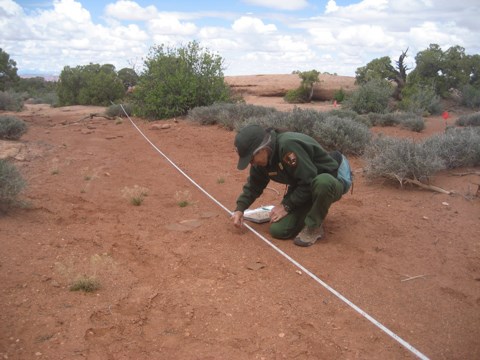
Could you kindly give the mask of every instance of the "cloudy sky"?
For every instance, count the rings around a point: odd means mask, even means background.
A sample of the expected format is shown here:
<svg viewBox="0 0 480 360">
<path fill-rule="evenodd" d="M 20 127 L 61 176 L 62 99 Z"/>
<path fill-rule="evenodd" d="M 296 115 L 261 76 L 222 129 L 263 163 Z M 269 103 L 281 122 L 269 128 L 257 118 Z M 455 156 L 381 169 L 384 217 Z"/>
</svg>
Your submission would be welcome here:
<svg viewBox="0 0 480 360">
<path fill-rule="evenodd" d="M 175 48 L 196 39 L 202 46 L 224 58 L 225 75 L 286 74 L 296 70 L 304 71 L 314 69 L 339 75 L 354 76 L 356 69 L 379 57 L 389 56 L 394 60 L 408 47 L 408 62 L 414 66 L 414 56 L 434 42 L 446 50 L 455 44 L 464 47 L 467 54 L 480 54 L 480 0 L 235 0 L 230 1 L 192 0 L 161 1 L 145 0 L 0 0 L 0 47 L 16 61 L 19 74 L 59 74 L 65 65 L 73 67 L 90 63 L 113 64 L 119 70 L 124 67 L 133 67 L 139 71 L 152 45 L 164 44 Z"/>
</svg>

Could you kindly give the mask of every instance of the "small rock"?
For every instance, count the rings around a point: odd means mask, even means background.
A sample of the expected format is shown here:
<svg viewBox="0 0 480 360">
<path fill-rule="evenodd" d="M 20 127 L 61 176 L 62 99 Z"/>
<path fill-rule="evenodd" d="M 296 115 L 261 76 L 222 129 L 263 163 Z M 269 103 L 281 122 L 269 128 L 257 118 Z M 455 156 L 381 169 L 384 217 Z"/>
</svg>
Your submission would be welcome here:
<svg viewBox="0 0 480 360">
<path fill-rule="evenodd" d="M 40 356 L 43 354 L 40 352 L 36 352 L 35 354 L 36 356 Z"/>
<path fill-rule="evenodd" d="M 169 124 L 155 124 L 151 125 L 150 129 L 153 130 L 161 130 L 168 129 L 172 126 Z"/>
<path fill-rule="evenodd" d="M 423 216 L 422 218 L 423 220 L 427 220 L 430 219 L 426 216 Z"/>
<path fill-rule="evenodd" d="M 442 202 L 442 205 L 447 206 L 451 205 L 447 202 Z"/>
<path fill-rule="evenodd" d="M 279 333 L 279 335 L 277 335 L 281 338 L 284 338 L 285 336 L 285 334 L 283 333 Z"/>
</svg>

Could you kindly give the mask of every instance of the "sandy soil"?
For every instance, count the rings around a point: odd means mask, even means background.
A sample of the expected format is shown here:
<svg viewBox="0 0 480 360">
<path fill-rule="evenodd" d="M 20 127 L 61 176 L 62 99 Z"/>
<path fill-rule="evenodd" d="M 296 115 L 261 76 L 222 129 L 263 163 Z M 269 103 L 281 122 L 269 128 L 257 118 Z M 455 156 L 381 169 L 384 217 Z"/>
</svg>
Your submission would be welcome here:
<svg viewBox="0 0 480 360">
<path fill-rule="evenodd" d="M 17 143 L 16 164 L 29 183 L 21 198 L 31 203 L 27 209 L 18 208 L 0 216 L 0 308 L 0 359 L 395 359 L 416 358 L 412 353 L 352 309 L 248 230 L 236 230 L 231 224 L 228 213 L 184 177 L 126 121 L 121 124 L 98 117 L 84 119 L 89 113 L 102 112 L 102 108 L 76 106 L 54 109 L 44 105 L 30 105 L 17 115 L 29 123 L 29 132 Z M 386 183 L 367 183 L 362 175 L 362 159 L 351 158 L 356 177 L 354 191 L 332 207 L 325 224 L 327 237 L 310 248 L 298 248 L 290 241 L 271 240 L 272 243 L 423 354 L 433 359 L 480 359 L 480 199 L 475 196 L 479 175 L 454 176 L 447 172 L 433 178 L 433 184 L 456 193 L 449 195 Z M 217 201 L 231 210 L 248 173 L 236 170 L 236 154 L 233 147 L 234 133 L 215 126 L 200 126 L 181 119 L 157 122 L 169 128 L 152 130 L 152 124 L 133 119 L 149 140 Z M 425 131 L 419 134 L 393 128 L 373 129 L 390 135 L 420 138 L 444 130 L 443 118 L 430 117 Z M 97 278 L 101 289 L 91 293 L 69 291 L 70 284 L 83 275 Z M 292 108 L 277 97 L 260 97 L 246 93 L 248 102 L 287 110 Z M 256 205 L 280 202 L 283 187 L 272 184 Z M 129 203 L 139 186 L 148 194 L 139 207 Z M 334 107 L 331 103 L 318 102 L 310 105 L 320 110 Z M 268 224 L 252 226 L 268 238 Z M 457 173 L 480 169 L 457 169 Z M 453 113 L 448 123 L 453 123 L 457 115 Z"/>
</svg>

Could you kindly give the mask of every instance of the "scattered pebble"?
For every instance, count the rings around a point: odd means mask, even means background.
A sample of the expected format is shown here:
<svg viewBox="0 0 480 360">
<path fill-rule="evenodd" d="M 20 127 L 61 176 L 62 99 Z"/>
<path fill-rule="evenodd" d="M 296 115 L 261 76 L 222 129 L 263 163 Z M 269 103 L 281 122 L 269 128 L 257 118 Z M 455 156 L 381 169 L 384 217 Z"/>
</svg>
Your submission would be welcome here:
<svg viewBox="0 0 480 360">
<path fill-rule="evenodd" d="M 447 206 L 451 205 L 447 202 L 442 202 L 442 205 Z"/>
</svg>

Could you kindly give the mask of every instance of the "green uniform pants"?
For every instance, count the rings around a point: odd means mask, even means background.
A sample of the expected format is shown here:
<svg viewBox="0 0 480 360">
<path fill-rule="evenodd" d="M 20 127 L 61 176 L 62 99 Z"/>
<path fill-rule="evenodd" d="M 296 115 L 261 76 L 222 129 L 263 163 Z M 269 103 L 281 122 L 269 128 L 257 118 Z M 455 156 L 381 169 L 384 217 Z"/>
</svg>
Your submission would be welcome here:
<svg viewBox="0 0 480 360">
<path fill-rule="evenodd" d="M 271 224 L 270 229 L 270 233 L 274 238 L 281 239 L 290 239 L 297 235 L 302 230 L 304 226 L 311 227 L 317 227 L 321 225 L 328 213 L 330 206 L 341 198 L 343 194 L 343 184 L 332 175 L 324 173 L 319 175 L 314 178 L 311 185 L 312 189 L 312 201 L 301 207 L 293 211 L 279 221 Z M 288 197 L 288 192 L 286 196 Z"/>
</svg>

